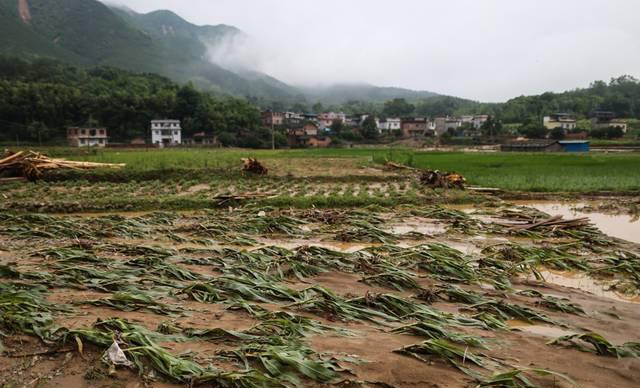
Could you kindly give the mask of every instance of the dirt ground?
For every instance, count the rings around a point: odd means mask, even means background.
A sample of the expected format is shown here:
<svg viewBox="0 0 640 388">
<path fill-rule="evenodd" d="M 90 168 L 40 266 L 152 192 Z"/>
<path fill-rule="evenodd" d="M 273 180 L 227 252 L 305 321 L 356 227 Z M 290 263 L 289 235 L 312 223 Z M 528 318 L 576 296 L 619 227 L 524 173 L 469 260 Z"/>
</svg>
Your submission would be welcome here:
<svg viewBox="0 0 640 388">
<path fill-rule="evenodd" d="M 163 323 L 191 329 L 222 329 L 245 333 L 261 323 L 261 318 L 242 309 L 231 308 L 238 299 L 225 294 L 216 302 L 195 301 L 179 291 L 196 283 L 207 283 L 224 276 L 238 276 L 244 268 L 260 272 L 263 268 L 240 261 L 242 253 L 261 252 L 266 247 L 282 247 L 288 251 L 268 254 L 259 260 L 280 260 L 287 257 L 299 258 L 310 247 L 319 247 L 342 253 L 340 260 L 354 267 L 327 264 L 320 273 L 304 276 L 287 275 L 268 284 L 298 291 L 317 285 L 334 293 L 339 300 L 389 294 L 451 316 L 473 318 L 481 309 L 443 294 L 426 301 L 419 296 L 423 291 L 446 290 L 451 284 L 485 298 L 526 308 L 542 314 L 554 323 L 504 316 L 508 329 L 492 330 L 463 325 L 447 327 L 459 334 L 473 336 L 487 343 L 486 348 L 458 344 L 465 354 L 476 354 L 491 365 L 481 369 L 462 359 L 459 364 L 484 378 L 516 368 L 539 368 L 553 371 L 571 378 L 528 376 L 538 387 L 570 387 L 571 380 L 581 387 L 637 387 L 640 383 L 640 359 L 633 357 L 610 357 L 574 347 L 548 344 L 559 336 L 594 332 L 602 335 L 615 346 L 639 341 L 640 302 L 637 289 L 594 294 L 593 284 L 562 282 L 562 276 L 544 280 L 525 271 L 509 273 L 510 289 L 497 289 L 497 277 L 463 281 L 448 279 L 437 269 L 416 268 L 398 257 L 438 243 L 456 249 L 469 271 L 480 273 L 494 245 L 553 247 L 567 254 L 563 260 L 577 257 L 595 268 L 601 260 L 624 250 L 635 264 L 640 254 L 640 245 L 588 230 L 590 241 L 557 235 L 558 229 L 547 229 L 534 236 L 515 235 L 496 225 L 516 221 L 490 207 L 436 208 L 425 206 L 412 209 L 357 209 L 278 212 L 272 210 L 248 209 L 163 214 L 153 213 L 120 214 L 114 217 L 68 215 L 36 220 L 23 216 L 3 219 L 5 230 L 0 233 L 0 264 L 20 272 L 20 276 L 0 272 L 0 285 L 46 284 L 46 302 L 54 306 L 69 306 L 67 312 L 54 312 L 54 325 L 69 330 L 89 329 L 99 320 L 119 318 L 154 331 Z M 333 359 L 343 370 L 328 382 L 301 377 L 301 386 L 426 387 L 454 387 L 475 386 L 480 382 L 445 357 L 431 354 L 419 359 L 397 350 L 430 339 L 423 336 L 390 332 L 396 328 L 422 320 L 409 317 L 383 323 L 377 320 L 349 319 L 329 311 L 307 310 L 278 298 L 266 302 L 253 299 L 250 303 L 272 312 L 283 311 L 305 317 L 328 327 L 348 330 L 350 334 L 330 330 L 297 338 L 313 350 L 312 359 Z M 140 377 L 134 369 L 121 367 L 111 372 L 101 358 L 105 349 L 86 340 L 81 352 L 74 340 L 55 346 L 15 329 L 4 328 L 0 319 L 0 339 L 5 351 L 0 358 L 0 379 L 5 387 L 140 387 L 188 386 L 148 367 Z M 126 285 L 153 296 L 154 301 L 177 309 L 172 315 L 142 306 L 129 312 L 110 305 L 95 305 L 91 302 L 112 297 L 116 291 L 95 288 L 99 279 L 86 275 L 67 275 L 74 269 L 118 272 L 132 270 Z M 242 363 L 221 357 L 222 352 L 239 348 L 235 341 L 191 339 L 183 342 L 157 341 L 168 353 L 185 356 L 202 365 L 212 365 L 225 370 L 244 370 Z M 387 260 L 408 273 L 416 285 L 394 288 L 389 284 L 365 280 L 382 273 L 381 260 Z M 627 274 L 588 271 L 572 268 L 555 272 L 593 279 L 603 290 L 627 278 Z M 532 290 L 580 307 L 584 313 L 568 313 L 545 307 L 539 299 L 518 292 Z M 192 274 L 194 279 L 180 279 L 169 273 L 157 272 L 166 262 Z M 286 216 L 306 223 L 285 231 L 254 226 L 268 224 L 287 225 Z M 136 250 L 142 247 L 156 247 L 162 258 L 141 264 L 135 261 L 155 257 L 153 252 Z M 254 240 L 251 246 L 238 246 L 238 237 Z M 381 233 L 388 241 L 378 241 L 368 233 Z M 252 361 L 250 367 L 264 374 L 264 368 Z M 35 273 L 51 274 L 47 281 L 39 280 Z M 567 251 L 567 241 L 579 244 Z M 534 265 L 542 271 L 545 264 L 537 261 Z M 504 209 L 522 209 L 504 204 Z M 363 220 L 382 231 L 362 224 Z M 86 261 L 95 255 L 100 261 Z M 50 278 L 62 281 L 52 285 Z"/>
</svg>

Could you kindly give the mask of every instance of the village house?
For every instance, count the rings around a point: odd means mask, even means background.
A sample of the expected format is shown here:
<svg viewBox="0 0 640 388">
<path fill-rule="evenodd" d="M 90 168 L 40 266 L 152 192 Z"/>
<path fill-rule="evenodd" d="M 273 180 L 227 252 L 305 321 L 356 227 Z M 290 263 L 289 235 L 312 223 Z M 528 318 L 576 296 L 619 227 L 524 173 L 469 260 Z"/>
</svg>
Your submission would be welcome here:
<svg viewBox="0 0 640 388">
<path fill-rule="evenodd" d="M 601 111 L 595 111 L 591 120 L 592 129 L 603 129 L 611 127 L 616 127 L 621 129 L 625 133 L 627 132 L 628 126 L 625 120 L 619 119 L 616 118 L 615 113 L 611 112 Z"/>
<path fill-rule="evenodd" d="M 182 143 L 181 136 L 181 124 L 179 120 L 151 120 L 151 139 L 152 143 L 161 147 L 179 145 Z"/>
<path fill-rule="evenodd" d="M 473 115 L 462 115 L 461 117 L 460 115 L 460 120 L 462 123 L 463 124 L 468 124 L 472 125 L 475 116 Z"/>
<path fill-rule="evenodd" d="M 561 128 L 565 130 L 565 132 L 572 130 L 576 128 L 577 124 L 575 117 L 570 114 L 566 113 L 558 113 L 548 116 L 543 117 L 543 124 L 546 129 L 551 130 L 558 128 Z"/>
<path fill-rule="evenodd" d="M 337 113 L 333 112 L 326 112 L 318 115 L 317 119 L 319 124 L 323 128 L 327 128 L 331 127 L 334 121 L 338 121 L 344 124 L 346 120 L 346 115 L 341 112 Z"/>
<path fill-rule="evenodd" d="M 284 120 L 284 126 L 288 128 L 298 127 L 302 124 L 304 120 L 304 116 L 300 113 L 294 112 L 283 112 Z"/>
<path fill-rule="evenodd" d="M 288 130 L 288 145 L 291 147 L 326 147 L 331 144 L 331 139 L 328 137 L 320 134 L 319 126 L 315 122 L 307 121 L 300 127 Z"/>
<path fill-rule="evenodd" d="M 108 143 L 107 129 L 103 128 L 87 128 L 71 127 L 67 129 L 67 138 L 68 142 L 71 147 L 95 147 L 104 148 Z"/>
<path fill-rule="evenodd" d="M 401 124 L 402 136 L 405 138 L 416 138 L 425 136 L 428 128 L 428 120 L 425 118 L 413 118 L 409 119 L 402 119 Z"/>
<path fill-rule="evenodd" d="M 183 143 L 184 145 L 205 147 L 208 146 L 218 146 L 219 144 L 217 137 L 213 135 L 208 135 L 204 132 L 199 132 L 194 134 L 191 138 L 184 139 Z"/>
<path fill-rule="evenodd" d="M 485 122 L 489 120 L 491 116 L 487 115 L 475 115 L 477 116 L 473 116 L 472 122 L 473 128 L 477 129 L 475 130 L 481 129 Z"/>
<path fill-rule="evenodd" d="M 455 131 L 462 127 L 462 121 L 459 119 L 450 117 L 438 117 L 434 119 L 434 129 L 435 135 L 439 137 L 450 131 L 450 130 Z"/>
<path fill-rule="evenodd" d="M 402 126 L 402 120 L 399 118 L 387 118 L 379 121 L 378 126 L 378 131 L 381 133 L 389 133 L 400 130 Z"/>
<path fill-rule="evenodd" d="M 348 116 L 345 120 L 345 125 L 346 125 L 352 128 L 359 128 L 362 120 L 361 115 L 351 115 L 353 116 Z"/>
<path fill-rule="evenodd" d="M 281 126 L 285 124 L 285 113 L 279 112 L 275 112 L 268 110 L 261 113 L 261 117 L 262 125 L 269 127 L 274 126 Z"/>
</svg>

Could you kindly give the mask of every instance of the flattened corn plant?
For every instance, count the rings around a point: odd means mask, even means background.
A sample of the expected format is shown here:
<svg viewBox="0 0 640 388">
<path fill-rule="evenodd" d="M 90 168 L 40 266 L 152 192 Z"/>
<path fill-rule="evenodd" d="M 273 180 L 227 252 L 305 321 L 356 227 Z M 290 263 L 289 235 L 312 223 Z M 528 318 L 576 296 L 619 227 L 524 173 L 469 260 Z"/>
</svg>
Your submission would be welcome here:
<svg viewBox="0 0 640 388">
<path fill-rule="evenodd" d="M 55 305 L 46 301 L 45 298 L 46 289 L 41 286 L 37 286 L 27 285 L 21 286 L 14 284 L 0 283 L 0 338 L 17 333 L 23 333 L 36 336 L 46 343 L 51 343 L 54 334 L 57 329 L 53 324 L 54 320 L 54 314 L 59 313 L 72 312 L 69 307 L 62 305 Z"/>
<path fill-rule="evenodd" d="M 467 308 L 480 312 L 489 313 L 493 317 L 505 321 L 512 319 L 520 319 L 529 322 L 537 321 L 557 325 L 561 325 L 560 323 L 550 318 L 544 314 L 527 307 L 507 302 L 486 297 L 476 292 L 466 290 L 454 285 L 449 285 L 445 286 L 440 286 L 437 292 L 440 295 L 444 294 L 451 302 L 461 302 L 470 306 Z"/>
<path fill-rule="evenodd" d="M 587 314 L 579 304 L 570 302 L 570 299 L 556 297 L 551 295 L 546 295 L 534 290 L 523 290 L 516 293 L 525 296 L 540 299 L 534 303 L 536 303 L 536 305 L 555 311 L 585 316 Z"/>
<path fill-rule="evenodd" d="M 146 294 L 139 290 L 132 290 L 130 291 L 123 291 L 114 293 L 111 297 L 84 301 L 77 303 L 92 305 L 102 307 L 108 307 L 119 310 L 126 311 L 133 311 L 146 310 L 163 315 L 174 316 L 185 311 L 178 306 L 161 303 L 156 301 L 156 298 Z"/>
<path fill-rule="evenodd" d="M 549 342 L 549 344 L 567 347 L 573 347 L 585 352 L 592 352 L 598 355 L 620 358 L 631 357 L 635 358 L 640 357 L 640 342 L 627 342 L 621 345 L 614 345 L 607 340 L 602 335 L 592 332 L 588 332 L 590 333 L 566 335 Z"/>
<path fill-rule="evenodd" d="M 397 237 L 392 234 L 367 221 L 361 220 L 352 220 L 346 224 L 334 237 L 336 241 L 353 242 L 367 242 L 387 244 L 393 243 L 397 241 Z"/>
<path fill-rule="evenodd" d="M 116 340 L 125 354 L 134 364 L 141 375 L 150 369 L 156 370 L 168 378 L 185 383 L 194 384 L 212 383 L 224 387 L 248 387 L 281 386 L 280 382 L 254 369 L 237 372 L 228 372 L 210 365 L 205 368 L 189 358 L 173 355 L 157 343 L 149 334 L 148 330 L 129 324 L 126 320 L 118 319 L 112 319 L 104 321 L 98 321 L 92 329 L 67 330 L 62 341 L 67 342 L 72 338 L 76 338 L 76 341 L 87 342 L 105 349 Z"/>
<path fill-rule="evenodd" d="M 589 263 L 575 254 L 569 251 L 577 246 L 572 244 L 550 247 L 529 246 L 511 243 L 506 243 L 502 244 L 497 244 L 486 248 L 481 252 L 486 256 L 485 266 L 493 265 L 498 266 L 511 274 L 535 272 L 538 266 L 543 266 L 557 270 L 575 270 L 588 271 L 590 267 Z"/>
</svg>

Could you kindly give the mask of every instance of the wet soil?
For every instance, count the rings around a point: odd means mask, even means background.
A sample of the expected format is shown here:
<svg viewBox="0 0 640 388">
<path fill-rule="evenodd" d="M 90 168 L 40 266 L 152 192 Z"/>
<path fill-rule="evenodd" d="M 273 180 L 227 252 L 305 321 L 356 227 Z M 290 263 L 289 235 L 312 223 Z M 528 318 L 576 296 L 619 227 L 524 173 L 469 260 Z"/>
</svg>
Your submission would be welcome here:
<svg viewBox="0 0 640 388">
<path fill-rule="evenodd" d="M 586 315 L 567 314 L 545 309 L 544 313 L 563 325 L 552 325 L 513 320 L 507 322 L 512 330 L 492 331 L 455 327 L 458 332 L 477 335 L 489 341 L 489 350 L 471 349 L 509 364 L 527 368 L 545 368 L 568 375 L 583 387 L 636 387 L 640 385 L 640 359 L 603 357 L 577 350 L 549 346 L 547 342 L 561 335 L 590 332 L 601 333 L 615 345 L 639 340 L 640 298 L 607 290 L 611 283 L 582 272 L 563 272 L 540 267 L 545 280 L 517 276 L 510 280 L 517 291 L 527 289 L 563 298 L 582 307 Z M 425 362 L 394 352 L 402 347 L 421 342 L 424 338 L 389 333 L 398 322 L 386 327 L 369 322 L 347 322 L 288 308 L 286 303 L 269 305 L 258 303 L 267 310 L 284 310 L 310 317 L 325 324 L 350 330 L 355 335 L 347 336 L 325 333 L 309 337 L 305 340 L 316 352 L 360 360 L 340 363 L 351 372 L 340 375 L 344 381 L 357 381 L 373 386 L 414 387 L 456 387 L 475 386 L 475 381 L 442 359 L 435 357 Z M 143 310 L 130 312 L 81 304 L 89 300 L 109 297 L 105 292 L 54 287 L 47 298 L 52 303 L 74 305 L 73 313 L 56 315 L 56 324 L 70 328 L 90 327 L 96 320 L 119 317 L 155 330 L 160 323 L 169 321 L 184 327 L 201 328 L 219 328 L 238 331 L 247 330 L 260 322 L 243 311 L 231 310 L 224 303 L 201 303 L 169 295 L 159 300 L 181 306 L 184 312 L 170 317 Z M 56 386 L 83 387 L 106 386 L 130 387 L 145 386 L 157 387 L 182 386 L 157 376 L 154 381 L 144 381 L 131 370 L 121 369 L 114 375 L 105 374 L 100 359 L 103 350 L 89 347 L 83 355 L 72 349 L 44 356 L 9 357 L 0 354 L 0 380 L 11 386 Z M 466 234 L 446 229 L 453 221 L 422 219 L 410 216 L 399 219 L 393 214 L 386 214 L 384 228 L 398 235 L 413 232 L 425 233 L 423 240 L 399 239 L 398 247 L 410 247 L 429 242 L 437 242 L 458 249 L 475 262 L 483 256 L 482 249 L 499 242 L 536 243 L 532 240 L 510 235 Z M 283 282 L 288 288 L 300 290 L 316 284 L 346 298 L 375 294 L 388 293 L 409 299 L 416 293 L 412 290 L 401 291 L 362 282 L 362 274 L 331 270 L 302 280 L 293 277 Z M 64 246 L 74 239 L 37 238 L 17 239 L 0 233 L 0 265 L 18 261 L 20 270 L 35 269 L 50 272 L 54 261 L 31 255 L 35 249 Z M 331 233 L 318 234 L 313 224 L 301 237 L 254 235 L 259 246 L 230 249 L 250 252 L 266 246 L 278 246 L 292 250 L 304 246 L 323 247 L 351 254 L 374 247 L 381 247 L 379 243 L 333 241 Z M 102 244 L 125 244 L 132 247 L 151 245 L 174 249 L 199 247 L 213 250 L 231 247 L 221 244 L 206 246 L 194 242 L 174 243 L 152 227 L 143 238 L 114 237 L 99 239 Z M 205 341 L 193 341 L 186 343 L 162 343 L 172 353 L 193 352 L 197 360 L 209 360 L 227 346 Z M 23 354 L 35 353 L 48 349 L 34 337 L 16 335 L 1 339 L 6 349 Z M 466 289 L 531 308 L 540 309 L 531 298 L 499 292 L 478 284 L 460 284 Z M 620 233 L 634 227 L 633 223 L 612 222 L 610 231 L 594 213 L 587 215 L 606 234 L 628 240 L 624 248 L 640 252 L 632 236 Z M 191 254 L 180 251 L 179 258 L 172 258 L 180 267 L 207 276 L 220 276 L 211 266 L 181 263 L 184 258 L 208 258 L 210 254 Z M 444 300 L 435 300 L 431 306 L 441 311 L 464 314 L 466 306 Z M 552 215 L 559 214 L 572 217 L 583 214 L 567 213 L 564 205 L 540 205 L 527 203 Z M 415 271 L 419 285 L 427 289 L 438 283 L 425 272 Z M 561 380 L 552 378 L 534 379 L 541 387 L 571 386 Z M 487 222 L 492 220 L 481 207 L 463 209 L 472 216 Z M 193 224 L 200 213 L 181 213 L 175 225 Z M 306 380 L 304 386 L 323 386 Z M 115 255 L 121 261 L 133 258 Z M 147 213 L 136 213 L 136 217 L 144 217 Z M 191 236 L 180 234 L 185 240 Z"/>
</svg>

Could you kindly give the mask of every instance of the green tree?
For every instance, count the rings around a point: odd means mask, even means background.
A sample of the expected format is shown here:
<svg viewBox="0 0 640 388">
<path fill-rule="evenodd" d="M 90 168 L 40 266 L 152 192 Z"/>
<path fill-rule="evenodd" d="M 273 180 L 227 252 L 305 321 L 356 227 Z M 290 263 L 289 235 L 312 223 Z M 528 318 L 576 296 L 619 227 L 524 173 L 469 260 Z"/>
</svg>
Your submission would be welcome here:
<svg viewBox="0 0 640 388">
<path fill-rule="evenodd" d="M 556 127 L 549 132 L 549 137 L 552 139 L 557 140 L 561 140 L 565 138 L 565 131 L 564 129 L 560 127 Z"/>
<path fill-rule="evenodd" d="M 324 107 L 322 103 L 318 102 L 312 106 L 313 113 L 319 114 L 320 113 L 324 112 Z"/>
<path fill-rule="evenodd" d="M 388 117 L 405 117 L 409 116 L 413 114 L 415 110 L 415 106 L 409 103 L 403 98 L 398 98 L 385 102 L 383 109 L 383 114 Z"/>
<path fill-rule="evenodd" d="M 345 128 L 343 121 L 339 119 L 334 119 L 330 127 L 331 131 L 332 134 L 336 136 L 340 136 L 341 133 Z"/>
<path fill-rule="evenodd" d="M 27 128 L 27 133 L 30 139 L 37 142 L 41 147 L 44 141 L 45 142 L 51 139 L 55 135 L 55 131 L 49 129 L 45 123 L 38 121 L 33 121 Z"/>
<path fill-rule="evenodd" d="M 490 116 L 481 126 L 481 131 L 484 136 L 492 137 L 502 134 L 503 126 L 501 122 Z"/>
<path fill-rule="evenodd" d="M 542 139 L 546 137 L 548 130 L 544 126 L 531 123 L 533 124 L 528 125 L 520 127 L 518 132 L 523 135 L 529 139 Z"/>
<path fill-rule="evenodd" d="M 375 116 L 371 115 L 368 115 L 363 122 L 361 126 L 364 138 L 372 140 L 378 138 L 378 131 Z"/>
</svg>

